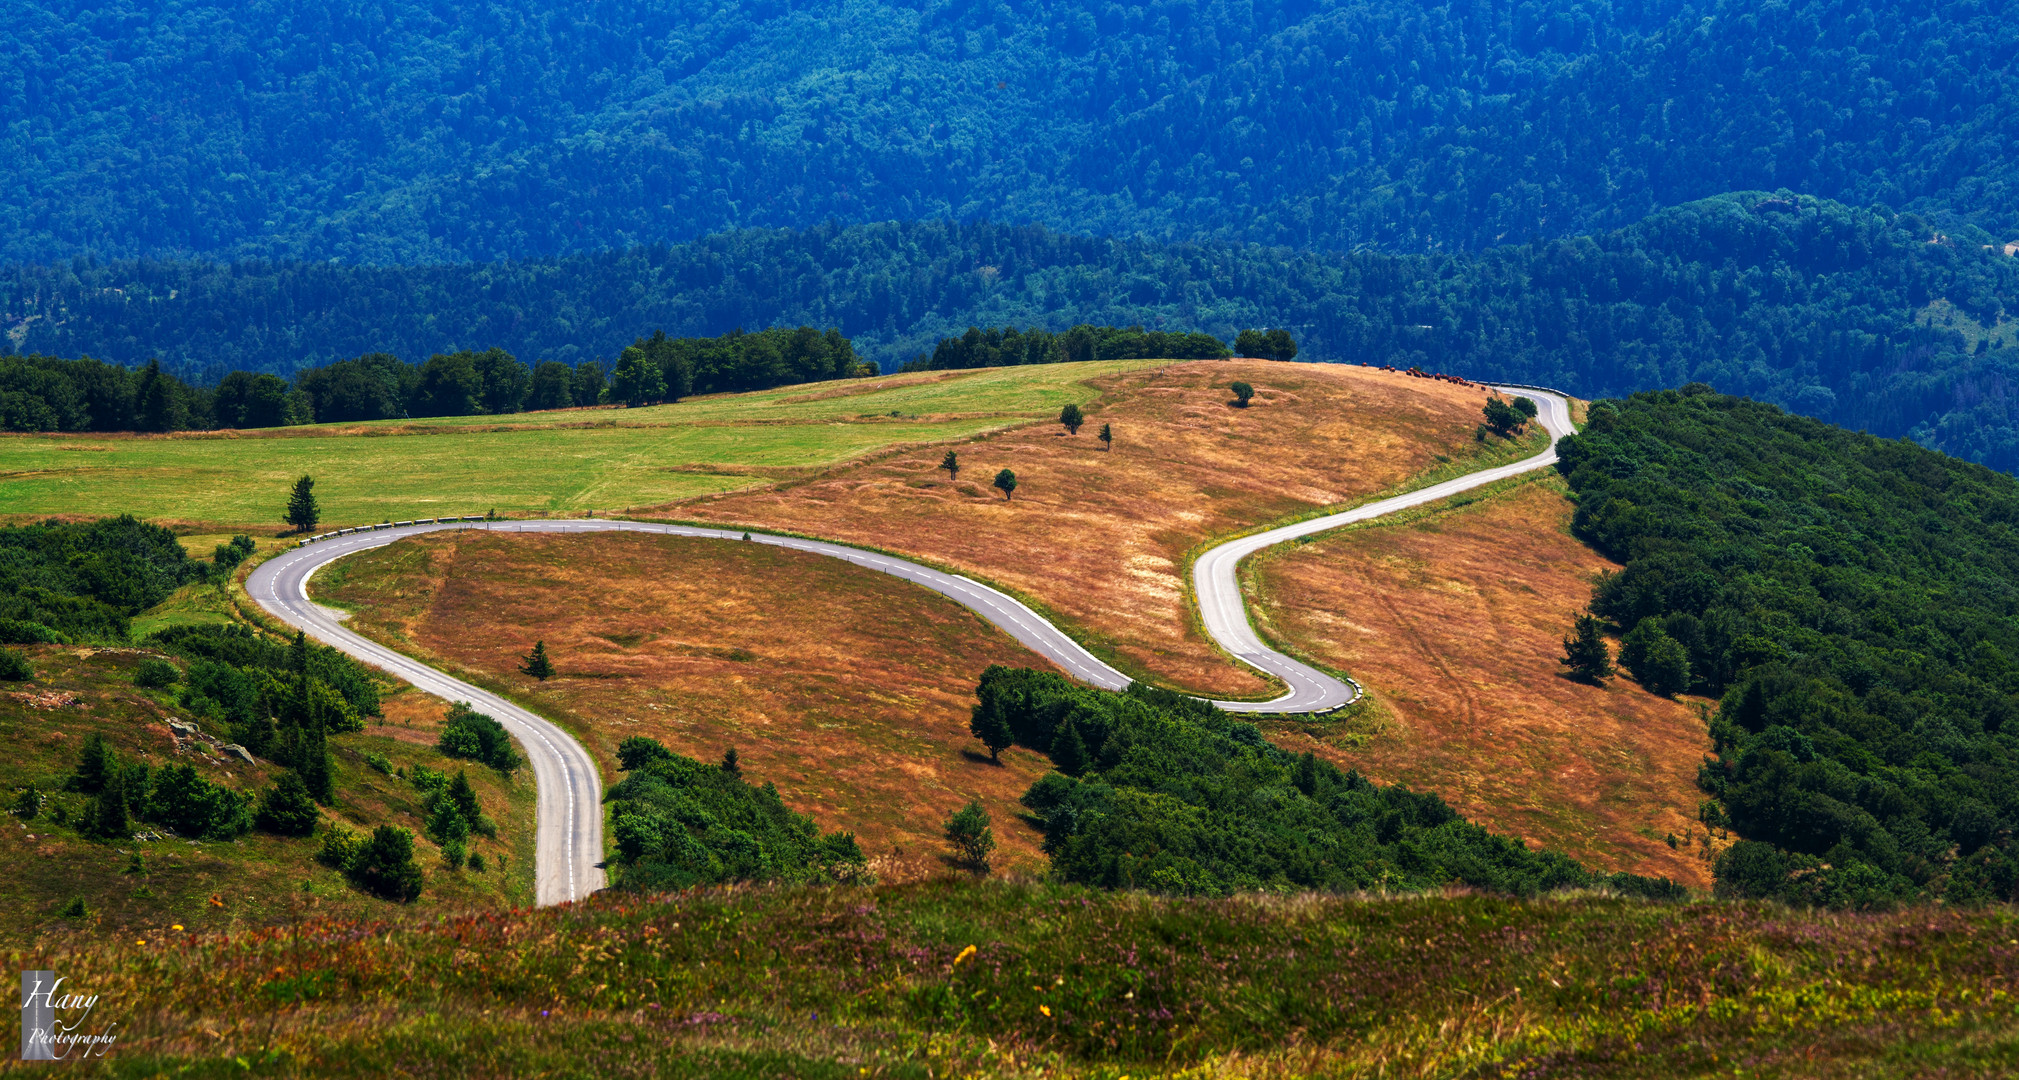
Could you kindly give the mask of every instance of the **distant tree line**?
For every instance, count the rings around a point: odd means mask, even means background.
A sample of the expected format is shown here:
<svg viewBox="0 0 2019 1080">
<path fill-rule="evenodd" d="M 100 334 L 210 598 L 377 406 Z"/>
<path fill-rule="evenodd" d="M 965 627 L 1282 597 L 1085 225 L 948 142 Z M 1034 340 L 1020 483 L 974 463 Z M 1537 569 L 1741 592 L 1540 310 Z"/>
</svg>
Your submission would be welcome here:
<svg viewBox="0 0 2019 1080">
<path fill-rule="evenodd" d="M 714 338 L 670 338 L 660 331 L 623 349 L 613 382 L 599 360 L 586 360 L 572 366 L 551 360 L 530 367 L 501 348 L 438 354 L 413 365 L 386 353 L 373 353 L 298 371 L 292 382 L 266 372 L 232 371 L 207 390 L 191 385 L 152 361 L 138 371 L 93 359 L 65 359 L 38 354 L 0 356 L 0 429 L 11 431 L 140 431 L 239 429 L 385 419 L 509 414 L 528 409 L 554 409 L 611 402 L 637 404 L 679 400 L 687 394 L 759 389 L 780 385 L 874 374 L 839 331 L 800 326 L 747 333 L 739 330 Z"/>
<path fill-rule="evenodd" d="M 234 367 L 291 377 L 298 367 L 385 350 L 420 356 L 472 339 L 570 364 L 619 353 L 642 325 L 697 335 L 739 325 L 835 325 L 861 356 L 889 370 L 956 337 L 945 362 L 1029 362 L 1029 333 L 968 344 L 966 327 L 1038 327 L 1055 336 L 1083 324 L 1200 332 L 1235 341 L 1241 329 L 1271 325 L 1294 333 L 1298 359 L 1370 363 L 1548 385 L 1593 399 L 1701 381 L 1853 428 L 1902 437 L 2001 469 L 2019 466 L 2019 362 L 2011 315 L 2019 309 L 2019 258 L 1937 230 L 1926 218 L 1777 192 L 1740 192 L 1663 210 L 1631 225 L 1585 237 L 1497 246 L 1476 253 L 1330 254 L 1224 243 L 1175 243 L 1069 236 L 1030 226 L 924 223 L 735 232 L 678 245 L 501 265 L 386 267 L 136 262 L 0 268 L 0 314 L 19 328 L 20 350 L 140 364 L 159 356 L 165 369 L 211 381 Z M 0 415 L 21 413 L 14 394 L 35 395 L 32 370 L 0 366 Z M 277 384 L 246 395 L 274 415 Z"/>
<path fill-rule="evenodd" d="M 1559 467 L 1577 496 L 1573 532 L 1625 566 L 1602 578 L 1566 646 L 1566 663 L 1584 678 L 1604 678 L 1609 667 L 1598 619 L 1620 632 L 1619 664 L 1656 693 L 1696 692 L 1719 700 L 1710 729 L 1713 752 L 1699 772 L 1705 822 L 1742 837 L 1715 866 L 1720 892 L 1840 906 L 1868 906 L 1924 897 L 1964 903 L 2019 900 L 2019 485 L 2013 477 L 1908 444 L 1844 430 L 1698 385 L 1593 403 L 1585 430 L 1561 442 Z"/>
<path fill-rule="evenodd" d="M 1034 326 L 1020 332 L 1011 326 L 985 329 L 970 326 L 961 336 L 941 338 L 929 355 L 922 353 L 904 364 L 902 370 L 940 370 L 1121 359 L 1221 359 L 1233 355 L 1223 341 L 1207 333 L 1145 330 L 1143 326 L 1117 327 L 1080 324 L 1056 334 Z"/>
</svg>

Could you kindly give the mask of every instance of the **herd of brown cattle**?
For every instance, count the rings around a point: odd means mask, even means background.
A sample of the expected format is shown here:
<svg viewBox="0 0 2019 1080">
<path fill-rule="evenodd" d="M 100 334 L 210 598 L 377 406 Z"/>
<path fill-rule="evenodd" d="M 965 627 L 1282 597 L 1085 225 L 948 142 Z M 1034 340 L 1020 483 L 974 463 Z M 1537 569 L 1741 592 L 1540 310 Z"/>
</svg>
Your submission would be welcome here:
<svg viewBox="0 0 2019 1080">
<path fill-rule="evenodd" d="M 1399 371 L 1412 377 L 1431 379 L 1468 387 L 1485 388 L 1484 384 L 1479 384 L 1460 376 L 1450 374 L 1427 372 L 1413 366 L 1406 369 L 1399 369 L 1391 365 L 1379 365 L 1379 370 L 1394 372 Z M 1362 362 L 1361 366 L 1374 366 Z"/>
</svg>

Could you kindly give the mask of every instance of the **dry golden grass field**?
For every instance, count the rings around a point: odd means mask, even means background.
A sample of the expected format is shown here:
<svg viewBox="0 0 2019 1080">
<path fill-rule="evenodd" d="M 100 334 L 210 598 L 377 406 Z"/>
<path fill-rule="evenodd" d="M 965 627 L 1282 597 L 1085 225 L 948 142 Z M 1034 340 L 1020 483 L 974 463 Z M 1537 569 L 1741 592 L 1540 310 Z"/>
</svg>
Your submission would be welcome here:
<svg viewBox="0 0 2019 1080">
<path fill-rule="evenodd" d="M 1360 730 L 1329 735 L 1324 725 L 1280 726 L 1271 734 L 1288 749 L 1312 749 L 1375 780 L 1436 792 L 1474 822 L 1561 850 L 1592 866 L 1666 876 L 1700 888 L 1710 885 L 1709 851 L 1721 847 L 1696 820 L 1695 768 L 1708 747 L 1707 730 L 1691 705 L 1654 696 L 1623 676 L 1595 688 L 1562 676 L 1560 639 L 1589 599 L 1593 575 L 1613 565 L 1567 533 L 1571 507 L 1551 475 L 1507 484 L 1473 501 L 1323 536 L 1307 545 L 1278 548 L 1248 566 L 1246 574 L 1264 631 L 1312 660 L 1353 674 L 1377 701 Z"/>
<path fill-rule="evenodd" d="M 1075 437 L 1053 422 L 1029 425 L 952 444 L 962 463 L 957 482 L 937 468 L 947 445 L 903 449 L 766 489 L 686 500 L 658 508 L 656 516 L 778 529 L 868 545 L 977 575 L 1033 601 L 1121 670 L 1160 684 L 1216 696 L 1267 696 L 1272 689 L 1260 676 L 1226 658 L 1199 628 L 1183 578 L 1192 553 L 1210 540 L 1323 507 L 1355 501 L 1434 472 L 1459 472 L 1534 451 L 1531 445 L 1474 441 L 1485 391 L 1354 366 L 1196 361 L 1109 373 L 1088 381 L 1101 395 L 1085 406 L 1088 423 Z M 1234 408 L 1227 386 L 1245 379 L 1258 391 L 1250 408 Z M 989 485 L 999 469 L 1013 469 L 1020 483 L 1010 501 Z M 1114 450 L 1105 452 L 1095 436 L 1105 422 L 1115 427 Z"/>
<path fill-rule="evenodd" d="M 319 601 L 354 609 L 353 628 L 483 685 L 501 689 L 573 730 L 598 757 L 609 783 L 618 776 L 614 749 L 628 735 L 650 735 L 677 752 L 713 762 L 733 745 L 750 781 L 775 783 L 786 803 L 829 829 L 853 830 L 885 880 L 942 872 L 940 824 L 970 797 L 990 807 L 1006 868 L 1042 869 L 1035 830 L 1019 821 L 1016 800 L 1043 771 L 1041 756 L 1012 749 L 994 766 L 966 730 L 974 684 L 991 662 L 1044 667 L 1048 663 L 940 594 L 833 559 L 763 545 L 626 534 L 577 536 L 457 532 L 412 539 L 335 563 L 314 578 Z M 560 671 L 544 684 L 516 672 L 517 662 L 536 639 L 544 640 Z"/>
</svg>

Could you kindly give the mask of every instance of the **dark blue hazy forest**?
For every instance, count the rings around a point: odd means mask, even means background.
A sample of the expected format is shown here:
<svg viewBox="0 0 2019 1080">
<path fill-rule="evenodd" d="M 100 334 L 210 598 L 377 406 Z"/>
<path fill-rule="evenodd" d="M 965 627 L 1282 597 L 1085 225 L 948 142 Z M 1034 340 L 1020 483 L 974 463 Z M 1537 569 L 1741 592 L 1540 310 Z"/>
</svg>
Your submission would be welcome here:
<svg viewBox="0 0 2019 1080">
<path fill-rule="evenodd" d="M 2019 467 L 2019 397 L 2013 383 L 2019 227 L 2019 23 L 1997 2 L 1403 2 L 1102 3 L 492 2 L 127 3 L 21 2 L 0 10 L 0 350 L 162 368 L 201 387 L 236 369 L 280 375 L 375 352 L 418 363 L 431 353 L 502 348 L 527 364 L 605 360 L 654 329 L 694 337 L 799 324 L 838 329 L 887 371 L 971 326 L 1129 325 L 1231 338 L 1249 325 L 1290 328 L 1305 360 L 1368 361 L 1550 383 L 1589 397 L 1697 382 L 2008 470 Z M 31 393 L 39 372 L 11 363 L 0 394 Z"/>
</svg>

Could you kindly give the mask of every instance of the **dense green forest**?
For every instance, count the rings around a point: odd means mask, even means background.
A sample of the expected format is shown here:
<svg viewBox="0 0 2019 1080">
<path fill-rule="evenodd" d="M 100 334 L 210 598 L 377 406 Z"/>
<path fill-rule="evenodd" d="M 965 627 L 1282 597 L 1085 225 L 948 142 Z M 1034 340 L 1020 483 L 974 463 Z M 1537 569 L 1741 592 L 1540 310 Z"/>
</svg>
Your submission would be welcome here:
<svg viewBox="0 0 2019 1080">
<path fill-rule="evenodd" d="M 1208 896 L 1249 889 L 1304 890 L 1431 889 L 1453 883 L 1518 895 L 1597 884 L 1657 898 L 1681 896 L 1684 890 L 1665 879 L 1595 874 L 1560 853 L 1530 851 L 1525 845 L 1466 822 L 1434 794 L 1378 786 L 1306 754 L 1292 755 L 1267 742 L 1258 729 L 1193 698 L 1137 686 L 1121 694 L 1080 686 L 1052 673 L 991 666 L 978 685 L 972 730 L 990 747 L 1020 745 L 1047 754 L 1056 768 L 1030 787 L 1021 802 L 1040 818 L 1053 871 L 1065 881 Z"/>
<path fill-rule="evenodd" d="M 499 348 L 532 361 L 610 363 L 651 328 L 686 336 L 792 323 L 837 327 L 860 355 L 890 371 L 974 327 L 1033 327 L 1058 335 L 1083 322 L 1232 340 L 1242 327 L 1289 327 L 1304 359 L 1383 363 L 1554 385 L 1591 398 L 1700 380 L 1853 428 L 1913 438 L 1955 455 L 2009 470 L 2019 465 L 2019 350 L 2019 260 L 1936 232 L 1928 221 L 1779 193 L 1737 193 L 1663 211 L 1629 227 L 1585 238 L 1497 247 L 1476 255 L 1328 255 L 1256 246 L 1085 238 L 1029 227 L 932 223 L 739 232 L 679 245 L 520 263 L 385 269 L 312 264 L 87 263 L 0 271 L 0 306 L 14 322 L 19 351 L 143 364 L 152 358 L 198 382 L 236 368 L 290 375 L 303 367 L 380 352 L 407 358 Z M 0 411 L 21 377 L 0 373 Z"/>
<path fill-rule="evenodd" d="M 622 2 L 562 8 L 522 0 L 326 5 L 37 1 L 0 10 L 0 151 L 11 181 L 0 192 L 0 261 L 183 255 L 411 263 L 517 258 L 679 240 L 733 228 L 920 219 L 1034 221 L 1071 231 L 1235 239 L 1318 248 L 1455 249 L 1613 229 L 1663 207 L 1737 188 L 1778 188 L 1928 214 L 1946 231 L 2006 241 L 2018 223 L 2011 133 L 2019 130 L 2019 22 L 1991 0 L 1801 0 L 1764 6 L 1739 0 L 1471 0 L 1433 7 L 1404 0 L 1273 0 L 1237 5 L 809 0 Z"/>
<path fill-rule="evenodd" d="M 1717 864 L 1720 890 L 1845 905 L 1933 895 L 1957 901 L 2019 899 L 2019 594 L 2019 480 L 1903 442 L 1874 438 L 1694 385 L 1593 404 L 1585 431 L 1562 442 L 1560 467 L 1576 495 L 1574 532 L 1625 566 L 1597 584 L 1591 609 L 1627 634 L 1623 658 L 1678 652 L 1676 687 L 1720 697 L 1700 783 L 1714 799 L 1703 816 L 1746 837 Z"/>
</svg>

